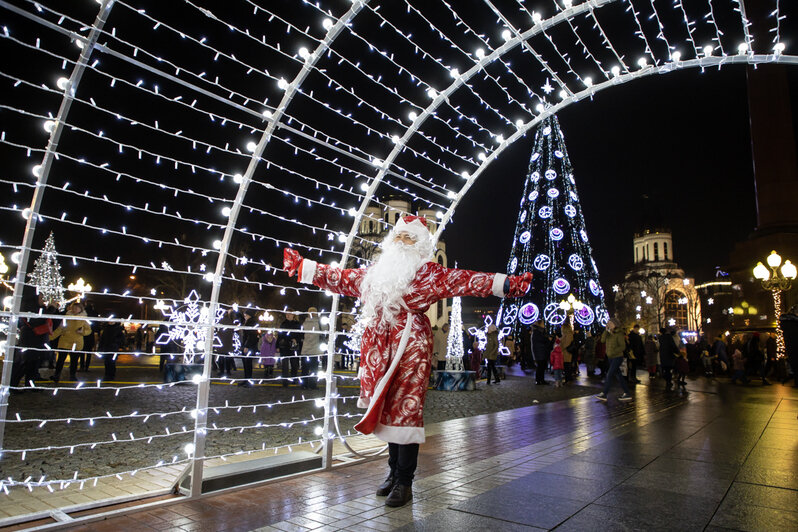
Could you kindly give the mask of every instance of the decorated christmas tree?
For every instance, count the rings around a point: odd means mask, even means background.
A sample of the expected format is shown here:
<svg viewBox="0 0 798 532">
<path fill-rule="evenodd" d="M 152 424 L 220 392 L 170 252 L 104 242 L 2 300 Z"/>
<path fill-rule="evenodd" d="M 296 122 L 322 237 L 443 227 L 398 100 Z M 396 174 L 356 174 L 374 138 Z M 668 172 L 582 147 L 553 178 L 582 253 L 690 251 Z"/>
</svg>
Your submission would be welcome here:
<svg viewBox="0 0 798 532">
<path fill-rule="evenodd" d="M 60 272 L 60 266 L 57 260 L 57 253 L 54 241 L 54 234 L 51 232 L 47 239 L 43 250 L 39 258 L 35 261 L 33 270 L 29 275 L 29 282 L 37 289 L 38 293 L 43 295 L 45 300 L 56 306 L 62 310 L 65 304 L 63 281 L 64 279 Z"/>
<path fill-rule="evenodd" d="M 447 340 L 446 371 L 463 371 L 463 358 L 464 352 L 462 326 L 462 306 L 460 297 L 453 297 L 450 318 L 450 328 Z"/>
<path fill-rule="evenodd" d="M 534 272 L 533 285 L 524 298 L 503 300 L 497 318 L 497 325 L 513 327 L 513 336 L 524 326 L 543 319 L 549 332 L 555 330 L 572 314 L 576 325 L 593 330 L 605 325 L 609 318 L 604 301 L 604 293 L 599 282 L 598 270 L 593 259 L 572 168 L 565 145 L 563 133 L 555 116 L 544 120 L 538 127 L 529 166 L 507 269 L 507 274 L 517 274 L 527 271 Z M 570 295 L 574 296 L 572 306 L 566 303 Z"/>
</svg>

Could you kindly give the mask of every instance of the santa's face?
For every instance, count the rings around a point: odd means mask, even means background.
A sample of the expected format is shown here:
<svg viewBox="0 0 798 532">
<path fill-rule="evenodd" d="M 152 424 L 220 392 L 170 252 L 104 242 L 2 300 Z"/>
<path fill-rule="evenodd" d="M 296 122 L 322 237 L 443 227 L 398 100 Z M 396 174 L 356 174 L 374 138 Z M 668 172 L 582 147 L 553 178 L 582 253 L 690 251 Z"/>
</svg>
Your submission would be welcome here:
<svg viewBox="0 0 798 532">
<path fill-rule="evenodd" d="M 408 246 L 412 246 L 416 244 L 416 239 L 409 234 L 405 232 L 400 232 L 395 235 L 394 239 L 394 243 L 401 243 Z"/>
</svg>

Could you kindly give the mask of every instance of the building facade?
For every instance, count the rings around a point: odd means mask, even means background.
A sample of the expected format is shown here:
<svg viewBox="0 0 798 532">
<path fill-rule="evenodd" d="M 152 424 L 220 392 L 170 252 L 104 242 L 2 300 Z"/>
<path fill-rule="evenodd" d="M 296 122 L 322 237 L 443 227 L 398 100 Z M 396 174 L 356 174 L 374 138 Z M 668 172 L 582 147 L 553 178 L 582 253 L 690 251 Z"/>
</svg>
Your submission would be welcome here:
<svg viewBox="0 0 798 532">
<path fill-rule="evenodd" d="M 628 328 L 637 323 L 647 331 L 657 332 L 664 327 L 674 327 L 686 331 L 700 332 L 702 327 L 701 300 L 693 278 L 688 277 L 675 261 L 672 234 L 669 229 L 644 229 L 633 237 L 633 266 L 626 274 L 622 283 L 613 287 L 617 317 L 621 320 L 623 326 Z"/>
</svg>

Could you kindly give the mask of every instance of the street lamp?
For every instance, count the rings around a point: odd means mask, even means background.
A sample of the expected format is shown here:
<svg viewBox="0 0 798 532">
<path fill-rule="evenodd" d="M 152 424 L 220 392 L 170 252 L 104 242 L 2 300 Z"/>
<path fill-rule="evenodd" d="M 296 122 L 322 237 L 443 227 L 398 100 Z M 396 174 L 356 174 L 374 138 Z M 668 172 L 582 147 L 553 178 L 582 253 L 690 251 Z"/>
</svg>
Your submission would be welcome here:
<svg viewBox="0 0 798 532">
<path fill-rule="evenodd" d="M 574 315 L 574 311 L 579 311 L 584 305 L 581 301 L 577 300 L 573 294 L 570 294 L 566 300 L 561 301 L 559 307 L 566 312 L 569 317 L 571 327 L 573 327 Z"/>
<path fill-rule="evenodd" d="M 86 293 L 92 291 L 92 286 L 84 281 L 81 277 L 74 283 L 70 283 L 67 287 L 68 290 L 80 294 L 73 299 L 79 300 L 84 298 Z"/>
<path fill-rule="evenodd" d="M 782 301 L 781 293 L 791 288 L 792 282 L 796 277 L 797 272 L 796 267 L 788 259 L 782 263 L 782 258 L 774 249 L 766 259 L 768 268 L 760 261 L 753 270 L 753 274 L 756 279 L 760 280 L 764 289 L 771 291 L 773 297 L 776 322 L 776 327 L 777 357 L 781 358 L 785 356 L 785 347 L 783 333 L 780 323 Z"/>
</svg>

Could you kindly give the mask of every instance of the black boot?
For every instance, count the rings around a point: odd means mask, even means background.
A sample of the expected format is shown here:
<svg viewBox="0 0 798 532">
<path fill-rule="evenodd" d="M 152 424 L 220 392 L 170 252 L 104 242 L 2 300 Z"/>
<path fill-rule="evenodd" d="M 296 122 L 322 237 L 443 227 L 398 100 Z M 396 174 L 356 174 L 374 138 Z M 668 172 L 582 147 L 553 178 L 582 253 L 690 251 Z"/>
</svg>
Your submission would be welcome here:
<svg viewBox="0 0 798 532">
<path fill-rule="evenodd" d="M 389 476 L 378 488 L 376 492 L 376 496 L 386 496 L 390 494 L 397 481 L 393 475 L 389 475 Z"/>
<path fill-rule="evenodd" d="M 386 497 L 385 505 L 391 507 L 400 507 L 412 500 L 412 487 L 397 483 L 394 486 L 387 498 Z"/>
</svg>

